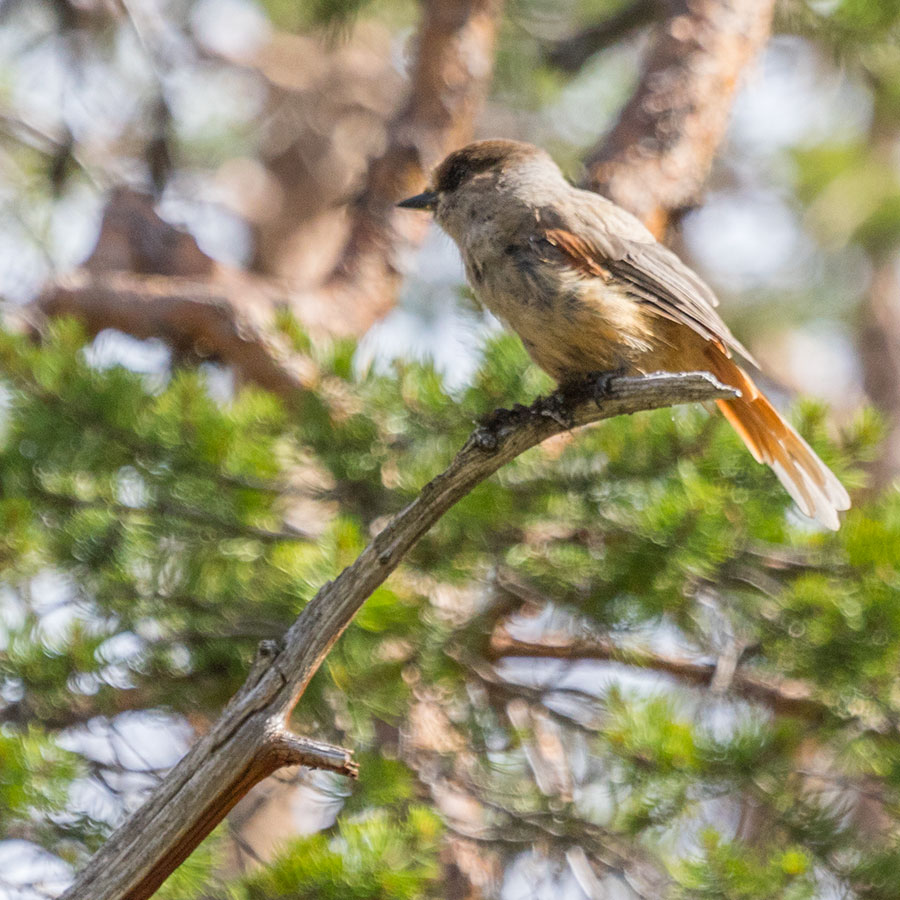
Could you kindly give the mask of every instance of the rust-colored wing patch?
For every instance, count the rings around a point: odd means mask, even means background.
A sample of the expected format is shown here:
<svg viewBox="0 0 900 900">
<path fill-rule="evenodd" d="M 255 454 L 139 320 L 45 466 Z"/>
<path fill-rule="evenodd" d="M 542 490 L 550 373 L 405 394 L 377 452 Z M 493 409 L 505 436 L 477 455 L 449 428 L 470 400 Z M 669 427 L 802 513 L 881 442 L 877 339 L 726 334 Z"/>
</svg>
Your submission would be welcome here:
<svg viewBox="0 0 900 900">
<path fill-rule="evenodd" d="M 566 256 L 572 267 L 590 276 L 600 277 L 607 282 L 611 277 L 611 272 L 598 261 L 595 249 L 590 246 L 587 241 L 567 230 L 555 228 L 546 230 L 545 237 L 547 241 L 558 249 Z"/>
<path fill-rule="evenodd" d="M 655 242 L 620 241 L 609 243 L 608 254 L 602 251 L 603 242 L 557 227 L 544 231 L 544 238 L 563 255 L 566 264 L 585 277 L 600 277 L 607 283 L 614 281 L 623 285 L 636 301 L 644 305 L 658 315 L 692 329 L 706 339 L 720 346 L 734 349 L 755 364 L 752 355 L 731 333 L 714 308 L 716 301 L 710 289 L 667 248 Z"/>
</svg>

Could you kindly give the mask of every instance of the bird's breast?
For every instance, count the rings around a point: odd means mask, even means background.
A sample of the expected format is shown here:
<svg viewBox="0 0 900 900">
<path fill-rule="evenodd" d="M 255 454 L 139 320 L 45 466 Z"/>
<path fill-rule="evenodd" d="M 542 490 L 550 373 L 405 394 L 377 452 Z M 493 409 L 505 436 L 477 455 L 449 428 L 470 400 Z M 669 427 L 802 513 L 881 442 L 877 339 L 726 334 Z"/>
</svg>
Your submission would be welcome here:
<svg viewBox="0 0 900 900">
<path fill-rule="evenodd" d="M 485 306 L 519 335 L 535 362 L 559 381 L 585 372 L 636 367 L 639 358 L 653 346 L 651 326 L 639 304 L 622 287 L 599 278 L 587 278 L 544 259 L 533 241 L 511 241 L 502 245 L 500 252 L 485 253 L 469 252 L 464 254 L 467 273 L 471 285 Z"/>
</svg>

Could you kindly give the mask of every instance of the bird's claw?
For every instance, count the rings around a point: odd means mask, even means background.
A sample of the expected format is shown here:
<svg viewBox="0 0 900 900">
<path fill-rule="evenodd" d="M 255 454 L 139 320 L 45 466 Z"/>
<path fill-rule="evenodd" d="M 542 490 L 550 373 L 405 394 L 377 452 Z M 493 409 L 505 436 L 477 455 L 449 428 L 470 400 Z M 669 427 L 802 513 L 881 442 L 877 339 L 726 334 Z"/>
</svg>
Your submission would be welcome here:
<svg viewBox="0 0 900 900">
<path fill-rule="evenodd" d="M 595 402 L 598 406 L 610 396 L 612 384 L 615 379 L 624 375 L 626 371 L 625 367 L 620 367 L 612 370 L 593 372 L 589 374 L 588 379 L 591 390 L 591 395 Z"/>
<path fill-rule="evenodd" d="M 523 414 L 528 412 L 527 408 L 517 403 L 512 409 L 502 408 L 495 409 L 483 418 L 472 436 L 473 443 L 481 450 L 491 453 L 497 450 L 503 431 L 521 418 Z"/>
<path fill-rule="evenodd" d="M 557 390 L 544 398 L 539 410 L 540 415 L 548 417 L 567 430 L 575 426 L 574 419 L 569 398 L 564 390 Z"/>
</svg>

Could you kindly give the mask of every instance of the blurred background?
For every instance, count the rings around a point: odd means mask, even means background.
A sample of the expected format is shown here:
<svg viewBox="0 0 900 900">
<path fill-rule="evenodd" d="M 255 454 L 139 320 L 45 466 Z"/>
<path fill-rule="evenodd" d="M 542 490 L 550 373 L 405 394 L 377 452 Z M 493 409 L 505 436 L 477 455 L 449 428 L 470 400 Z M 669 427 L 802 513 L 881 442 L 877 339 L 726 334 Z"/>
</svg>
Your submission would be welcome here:
<svg viewBox="0 0 900 900">
<path fill-rule="evenodd" d="M 855 504 L 838 536 L 824 535 L 795 511 L 774 480 L 703 410 L 663 411 L 594 429 L 527 454 L 453 510 L 366 605 L 297 708 L 296 730 L 356 748 L 361 780 L 288 769 L 259 785 L 162 888 L 173 897 L 544 898 L 894 898 L 900 895 L 900 507 L 895 486 L 900 460 L 900 4 L 894 0 L 507 0 L 3 0 L 0 17 L 0 898 L 53 897 L 213 720 L 242 680 L 258 640 L 280 636 L 315 590 L 353 560 L 372 534 L 444 466 L 477 419 L 501 403 L 527 402 L 550 384 L 467 291 L 456 248 L 422 217 L 392 209 L 446 153 L 473 137 L 511 137 L 545 146 L 573 181 L 599 187 L 639 215 L 717 289 L 725 319 L 764 367 L 764 384 L 851 488 Z"/>
</svg>

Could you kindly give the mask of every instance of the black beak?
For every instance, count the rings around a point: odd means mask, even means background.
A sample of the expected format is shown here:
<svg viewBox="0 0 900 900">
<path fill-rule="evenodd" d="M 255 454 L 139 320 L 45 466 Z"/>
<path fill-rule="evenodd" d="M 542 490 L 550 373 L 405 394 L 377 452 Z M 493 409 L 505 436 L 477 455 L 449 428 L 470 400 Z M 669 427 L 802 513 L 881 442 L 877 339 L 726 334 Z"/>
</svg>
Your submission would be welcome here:
<svg viewBox="0 0 900 900">
<path fill-rule="evenodd" d="M 438 194 L 434 191 L 427 191 L 417 195 L 406 199 L 396 204 L 399 208 L 433 211 L 438 199 Z"/>
</svg>

